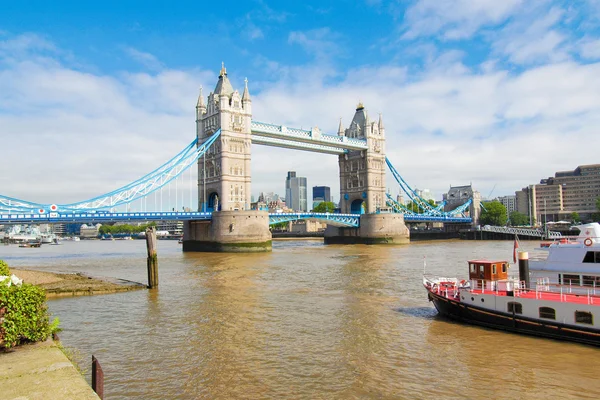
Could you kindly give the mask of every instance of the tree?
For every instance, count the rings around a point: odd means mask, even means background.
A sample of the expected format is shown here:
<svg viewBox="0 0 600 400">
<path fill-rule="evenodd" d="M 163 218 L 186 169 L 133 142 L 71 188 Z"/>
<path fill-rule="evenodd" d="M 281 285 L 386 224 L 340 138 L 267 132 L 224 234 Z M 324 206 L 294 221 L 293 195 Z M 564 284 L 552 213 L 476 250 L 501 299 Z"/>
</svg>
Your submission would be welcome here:
<svg viewBox="0 0 600 400">
<path fill-rule="evenodd" d="M 576 212 L 572 212 L 571 215 L 571 219 L 573 223 L 579 223 L 581 220 L 579 214 Z"/>
<path fill-rule="evenodd" d="M 421 214 L 425 212 L 417 203 L 413 202 L 409 202 L 406 206 L 407 209 L 415 213 Z M 427 202 L 431 208 L 435 208 L 436 206 L 435 201 L 431 199 L 430 198 Z"/>
<path fill-rule="evenodd" d="M 314 207 L 313 212 L 320 213 L 333 213 L 335 210 L 335 204 L 332 202 L 327 202 L 323 201 L 318 204 Z"/>
<path fill-rule="evenodd" d="M 508 219 L 506 215 L 506 208 L 503 204 L 498 201 L 493 201 L 482 203 L 484 208 L 480 216 L 480 224 L 487 225 L 502 226 L 506 225 Z"/>
<path fill-rule="evenodd" d="M 514 211 L 510 213 L 509 217 L 510 225 L 513 226 L 521 226 L 528 225 L 529 223 L 529 218 L 524 214 L 517 211 Z"/>
</svg>

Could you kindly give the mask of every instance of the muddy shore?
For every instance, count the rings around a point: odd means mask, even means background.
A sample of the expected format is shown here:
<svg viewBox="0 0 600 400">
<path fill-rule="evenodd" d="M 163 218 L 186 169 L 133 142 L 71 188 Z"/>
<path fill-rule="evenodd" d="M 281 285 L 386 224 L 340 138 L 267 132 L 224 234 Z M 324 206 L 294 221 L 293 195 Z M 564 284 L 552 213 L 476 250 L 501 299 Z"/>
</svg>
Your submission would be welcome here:
<svg viewBox="0 0 600 400">
<path fill-rule="evenodd" d="M 25 282 L 39 286 L 45 290 L 47 298 L 71 296 L 91 295 L 113 293 L 144 289 L 146 285 L 139 283 L 118 279 L 100 278 L 88 276 L 80 273 L 57 273 L 11 268 L 11 273 L 14 274 Z"/>
</svg>

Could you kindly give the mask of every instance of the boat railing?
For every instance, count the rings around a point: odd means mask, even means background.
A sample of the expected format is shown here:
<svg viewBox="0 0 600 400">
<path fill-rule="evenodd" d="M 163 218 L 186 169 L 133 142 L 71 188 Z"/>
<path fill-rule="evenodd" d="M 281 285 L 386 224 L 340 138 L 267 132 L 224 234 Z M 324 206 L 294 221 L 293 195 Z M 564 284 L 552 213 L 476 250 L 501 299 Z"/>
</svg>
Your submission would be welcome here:
<svg viewBox="0 0 600 400">
<path fill-rule="evenodd" d="M 594 285 L 592 286 L 569 285 L 563 284 L 551 283 L 548 278 L 543 278 L 538 280 L 533 288 L 529 289 L 525 287 L 525 283 L 522 281 L 520 287 L 514 291 L 514 297 L 520 297 L 526 294 L 534 293 L 536 299 L 550 300 L 564 302 L 570 302 L 576 299 L 577 300 L 586 299 L 587 304 L 600 304 L 600 288 Z"/>
</svg>

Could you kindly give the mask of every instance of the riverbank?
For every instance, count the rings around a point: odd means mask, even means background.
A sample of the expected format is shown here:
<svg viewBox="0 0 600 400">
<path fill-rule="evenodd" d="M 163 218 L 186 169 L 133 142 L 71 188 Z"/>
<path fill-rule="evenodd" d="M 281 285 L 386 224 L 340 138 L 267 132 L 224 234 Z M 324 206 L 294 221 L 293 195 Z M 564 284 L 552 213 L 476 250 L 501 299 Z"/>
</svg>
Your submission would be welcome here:
<svg viewBox="0 0 600 400">
<path fill-rule="evenodd" d="M 11 399 L 100 399 L 60 348 L 58 344 L 49 339 L 44 342 L 22 345 L 5 352 L 0 352 L 0 380 L 2 384 L 2 389 L 0 393 L 0 398 Z"/>
<path fill-rule="evenodd" d="M 44 289 L 48 298 L 72 296 L 81 296 L 114 293 L 143 289 L 147 286 L 137 282 L 128 281 L 120 279 L 102 278 L 98 278 L 79 273 L 59 273 L 45 272 L 27 269 L 11 268 L 11 272 L 27 283 L 33 284 Z"/>
</svg>

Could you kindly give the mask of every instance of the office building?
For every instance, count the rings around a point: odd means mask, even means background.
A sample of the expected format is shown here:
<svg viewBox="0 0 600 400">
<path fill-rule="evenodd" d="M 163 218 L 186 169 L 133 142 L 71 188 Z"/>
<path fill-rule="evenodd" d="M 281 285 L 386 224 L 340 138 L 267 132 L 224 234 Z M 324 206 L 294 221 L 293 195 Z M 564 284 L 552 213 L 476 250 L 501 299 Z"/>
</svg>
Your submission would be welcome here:
<svg viewBox="0 0 600 400">
<path fill-rule="evenodd" d="M 297 177 L 295 171 L 289 171 L 286 180 L 286 188 L 285 203 L 287 207 L 295 211 L 301 211 L 305 212 L 308 211 L 307 202 L 307 181 L 305 177 Z"/>
<path fill-rule="evenodd" d="M 555 222 L 561 220 L 571 220 L 572 213 L 577 213 L 581 220 L 589 221 L 593 218 L 593 214 L 597 212 L 596 202 L 600 195 L 600 164 L 578 166 L 574 171 L 564 171 L 556 172 L 554 177 L 541 180 L 539 184 L 531 185 L 516 193 L 517 203 L 517 211 L 529 216 L 532 223 L 542 224 L 546 222 Z"/>
<path fill-rule="evenodd" d="M 331 200 L 330 187 L 326 186 L 314 186 L 312 190 L 313 190 L 313 202 L 331 202 Z"/>
<path fill-rule="evenodd" d="M 516 195 L 509 195 L 505 196 L 501 196 L 497 198 L 498 201 L 504 205 L 506 209 L 506 213 L 507 217 L 509 217 L 511 213 L 517 209 L 516 204 L 517 200 Z"/>
</svg>

